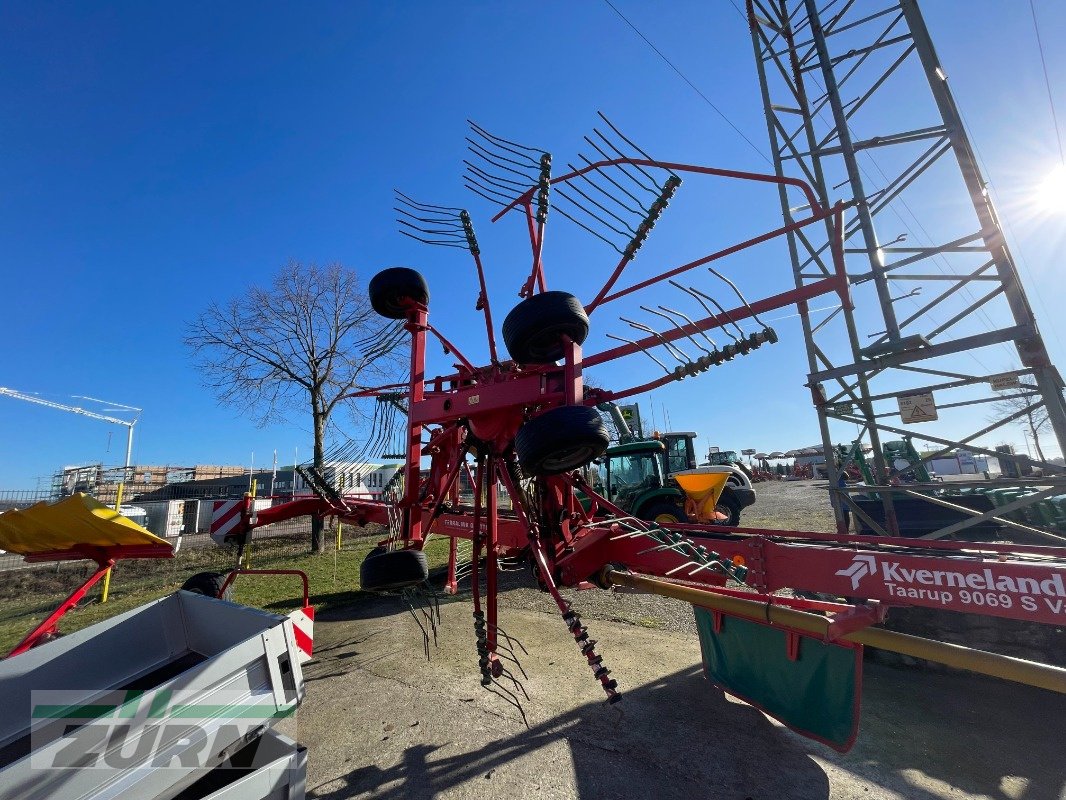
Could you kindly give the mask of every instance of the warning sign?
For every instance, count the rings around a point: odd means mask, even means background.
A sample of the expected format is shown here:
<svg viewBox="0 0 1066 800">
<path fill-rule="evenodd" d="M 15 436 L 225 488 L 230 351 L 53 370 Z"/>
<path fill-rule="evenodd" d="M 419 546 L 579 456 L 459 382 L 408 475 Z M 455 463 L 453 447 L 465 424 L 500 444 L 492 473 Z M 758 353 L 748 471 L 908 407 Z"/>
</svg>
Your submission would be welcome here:
<svg viewBox="0 0 1066 800">
<path fill-rule="evenodd" d="M 998 391 L 1019 388 L 1021 384 L 1018 375 L 997 375 L 990 377 L 989 382 L 992 390 Z"/>
<path fill-rule="evenodd" d="M 903 422 L 910 424 L 937 420 L 938 418 L 935 402 L 932 393 L 920 393 L 922 394 L 902 395 L 897 397 L 900 412 Z"/>
</svg>

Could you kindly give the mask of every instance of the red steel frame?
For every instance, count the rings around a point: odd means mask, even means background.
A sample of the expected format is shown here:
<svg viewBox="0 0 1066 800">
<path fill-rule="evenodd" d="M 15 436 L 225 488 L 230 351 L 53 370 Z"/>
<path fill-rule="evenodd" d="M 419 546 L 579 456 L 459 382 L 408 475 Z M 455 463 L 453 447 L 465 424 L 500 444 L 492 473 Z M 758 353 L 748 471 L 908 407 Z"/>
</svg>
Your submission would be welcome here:
<svg viewBox="0 0 1066 800">
<path fill-rule="evenodd" d="M 496 361 L 490 321 L 491 364 L 477 368 L 428 323 L 428 307 L 410 301 L 406 323 L 411 339 L 407 447 L 399 538 L 404 547 L 421 548 L 430 533 L 452 537 L 447 587 L 455 592 L 456 540 L 472 539 L 472 586 L 475 616 L 486 610 L 489 670 L 496 676 L 496 557 L 529 553 L 572 631 L 578 631 L 557 585 L 587 587 L 605 565 L 621 565 L 635 572 L 693 584 L 724 594 L 727 576 L 742 567 L 751 590 L 743 596 L 800 608 L 834 612 L 833 636 L 881 621 L 888 606 L 922 606 L 1054 624 L 1066 623 L 1066 562 L 1059 548 L 984 544 L 693 525 L 669 525 L 666 529 L 708 549 L 717 559 L 713 566 L 697 566 L 676 548 L 655 545 L 644 532 L 626 526 L 625 513 L 590 488 L 576 473 L 539 479 L 537 498 L 526 497 L 512 447 L 516 431 L 531 417 L 563 405 L 592 405 L 637 395 L 679 378 L 672 374 L 621 390 L 584 389 L 582 367 L 600 365 L 693 334 L 794 304 L 805 317 L 811 298 L 834 292 L 849 308 L 851 303 L 843 262 L 843 205 L 824 209 L 804 182 L 774 176 L 636 159 L 599 162 L 550 181 L 565 182 L 589 171 L 618 164 L 634 164 L 680 172 L 795 186 L 807 196 L 810 216 L 612 292 L 632 257 L 624 256 L 586 309 L 589 313 L 604 304 L 713 261 L 822 220 L 831 224 L 834 274 L 822 280 L 644 339 L 585 357 L 578 343 L 566 340 L 563 365 L 521 365 Z M 303 514 L 336 514 L 352 524 L 389 523 L 389 507 L 383 502 L 347 499 L 341 508 L 323 499 L 304 499 L 257 512 L 257 526 Z M 544 225 L 533 215 L 534 186 L 493 218 L 514 210 L 524 210 L 533 255 L 531 272 L 521 295 L 546 290 L 543 260 Z M 457 374 L 425 378 L 426 333 L 435 334 L 460 361 Z M 457 508 L 457 478 L 472 450 L 477 452 L 473 509 Z M 770 594 L 784 587 L 865 599 L 846 605 L 777 597 Z M 512 499 L 512 512 L 502 515 L 496 505 L 497 479 Z M 487 591 L 482 597 L 478 582 L 482 547 L 486 553 Z M 490 320 L 480 258 L 474 253 L 481 289 L 480 302 Z M 367 397 L 400 387 L 394 384 L 353 395 Z M 238 534 L 252 528 L 250 507 Z M 419 473 L 423 456 L 431 461 L 426 478 Z M 586 512 L 578 501 L 580 494 L 592 503 Z M 608 679 L 596 672 L 611 696 Z"/>
<path fill-rule="evenodd" d="M 24 555 L 25 561 L 32 563 L 89 559 L 97 563 L 97 569 L 76 588 L 66 599 L 11 650 L 7 657 L 15 656 L 32 648 L 45 637 L 56 633 L 59 620 L 82 600 L 86 594 L 114 565 L 119 560 L 126 558 L 173 558 L 173 547 L 169 544 L 104 546 L 82 545 L 59 551 L 45 551 Z"/>
</svg>

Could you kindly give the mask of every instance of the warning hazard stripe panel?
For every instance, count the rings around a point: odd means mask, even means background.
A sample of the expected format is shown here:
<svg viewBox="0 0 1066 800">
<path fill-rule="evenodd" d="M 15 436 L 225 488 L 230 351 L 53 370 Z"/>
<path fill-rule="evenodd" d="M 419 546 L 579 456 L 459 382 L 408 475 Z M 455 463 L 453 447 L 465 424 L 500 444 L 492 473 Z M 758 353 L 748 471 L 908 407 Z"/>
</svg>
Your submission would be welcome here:
<svg viewBox="0 0 1066 800">
<path fill-rule="evenodd" d="M 304 608 L 293 611 L 289 616 L 293 623 L 293 628 L 296 642 L 299 652 L 300 664 L 312 659 L 313 641 L 314 610 L 312 606 L 305 606 Z"/>
<path fill-rule="evenodd" d="M 223 536 L 237 526 L 241 519 L 241 508 L 243 500 L 231 500 L 229 501 L 215 501 L 213 511 L 210 531 L 212 535 Z"/>
</svg>

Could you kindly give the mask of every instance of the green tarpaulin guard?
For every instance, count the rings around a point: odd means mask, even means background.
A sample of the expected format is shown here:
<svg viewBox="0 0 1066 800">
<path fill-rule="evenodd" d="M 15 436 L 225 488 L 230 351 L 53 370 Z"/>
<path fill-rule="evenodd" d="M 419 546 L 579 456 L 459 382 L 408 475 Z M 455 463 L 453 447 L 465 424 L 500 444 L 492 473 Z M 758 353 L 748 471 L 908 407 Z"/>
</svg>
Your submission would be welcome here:
<svg viewBox="0 0 1066 800">
<path fill-rule="evenodd" d="M 694 606 L 706 676 L 716 686 L 760 709 L 797 732 L 822 742 L 845 753 L 854 743 L 858 729 L 862 667 L 862 646 L 845 642 L 829 642 L 795 631 Z"/>
</svg>

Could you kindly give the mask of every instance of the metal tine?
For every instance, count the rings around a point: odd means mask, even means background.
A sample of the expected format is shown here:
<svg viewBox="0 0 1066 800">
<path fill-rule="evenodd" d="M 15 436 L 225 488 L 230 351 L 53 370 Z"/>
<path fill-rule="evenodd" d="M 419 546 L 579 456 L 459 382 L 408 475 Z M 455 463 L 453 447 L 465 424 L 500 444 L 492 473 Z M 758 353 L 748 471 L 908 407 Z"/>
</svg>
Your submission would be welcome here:
<svg viewBox="0 0 1066 800">
<path fill-rule="evenodd" d="M 500 176 L 493 175 L 483 170 L 478 168 L 469 161 L 464 160 L 474 177 L 507 192 L 521 194 L 533 186 L 534 182 L 530 181 L 525 183 Z"/>
<path fill-rule="evenodd" d="M 530 698 L 527 691 L 526 691 L 522 682 L 517 680 L 509 670 L 501 665 L 501 675 L 512 681 L 528 702 Z"/>
<path fill-rule="evenodd" d="M 484 145 L 466 136 L 465 139 L 469 144 L 468 150 L 481 157 L 494 158 L 519 167 L 537 169 L 539 168 L 539 163 L 527 158 L 527 162 L 518 161 L 495 152 Z M 513 152 L 508 149 L 507 152 Z"/>
<path fill-rule="evenodd" d="M 464 187 L 486 200 L 502 207 L 506 208 L 510 205 L 512 201 L 505 202 L 495 198 L 491 197 L 483 192 L 481 187 L 476 188 L 468 183 L 464 183 Z"/>
<path fill-rule="evenodd" d="M 722 305 L 712 297 L 691 286 L 696 293 L 696 294 L 703 297 L 712 303 L 726 319 L 731 324 L 735 327 L 742 337 L 745 336 L 743 329 L 736 323 Z"/>
<path fill-rule="evenodd" d="M 623 237 L 627 237 L 626 231 L 620 230 L 603 219 L 593 212 L 583 206 L 556 186 L 555 193 L 556 195 L 563 198 L 586 214 L 599 222 L 605 227 Z M 558 200 L 555 207 L 558 208 Z"/>
<path fill-rule="evenodd" d="M 637 346 L 641 351 L 662 368 L 667 375 L 672 375 L 673 373 L 670 369 L 636 341 L 612 334 L 608 333 L 607 332 L 606 337 L 612 339 L 628 343 Z"/>
<path fill-rule="evenodd" d="M 424 651 L 428 661 L 430 658 L 430 637 L 417 614 L 412 599 L 412 594 L 409 590 L 401 593 L 407 603 L 409 612 L 422 632 L 423 636 Z"/>
<path fill-rule="evenodd" d="M 506 202 L 499 200 L 493 200 L 493 201 L 505 206 L 509 205 L 514 199 L 513 195 L 506 194 L 484 186 L 479 183 L 469 175 L 464 177 L 468 183 L 464 185 L 476 193 L 480 193 L 478 190 L 506 199 Z M 488 199 L 493 199 L 481 194 Z M 473 184 L 472 188 L 469 184 Z"/>
<path fill-rule="evenodd" d="M 617 215 L 589 196 L 575 185 L 571 183 L 568 188 L 572 189 L 598 208 L 615 219 L 625 227 L 629 231 L 631 235 L 636 235 L 636 230 L 625 220 Z M 559 193 L 558 187 L 555 193 Z"/>
<path fill-rule="evenodd" d="M 647 212 L 641 213 L 631 208 L 590 178 L 587 173 L 581 173 L 580 177 L 606 197 L 612 200 L 627 212 L 639 217 L 643 218 Z M 571 163 L 566 164 L 570 170 L 575 172 L 580 171 L 578 167 Z M 596 172 L 600 172 L 597 168 Z"/>
<path fill-rule="evenodd" d="M 537 153 L 539 157 L 544 154 L 544 150 L 532 147 L 508 140 L 493 134 L 476 124 L 472 120 L 468 119 L 468 123 L 474 131 L 483 137 L 503 148 L 506 149 L 505 144 L 532 153 Z M 534 161 L 539 164 L 539 158 Z"/>
<path fill-rule="evenodd" d="M 718 272 L 712 267 L 708 267 L 709 272 L 729 285 L 737 295 L 740 300 L 752 316 L 754 320 L 764 328 L 768 327 L 764 321 L 756 314 L 744 296 L 732 281 Z"/>
<path fill-rule="evenodd" d="M 528 174 L 515 169 L 504 164 L 499 163 L 495 161 L 491 154 L 481 153 L 476 153 L 488 163 L 499 169 L 515 174 L 525 179 L 529 179 L 533 183 L 537 182 L 535 178 L 531 179 Z"/>
<path fill-rule="evenodd" d="M 405 202 L 413 206 L 427 210 L 442 211 L 452 211 L 458 213 L 465 209 L 454 207 L 449 207 L 422 203 L 414 200 L 397 189 L 394 189 L 394 193 Z"/>
<path fill-rule="evenodd" d="M 513 663 L 521 673 L 524 679 L 528 680 L 529 676 L 525 671 L 520 661 L 512 655 L 508 655 L 501 653 L 498 648 L 495 654 L 499 657 L 507 660 Z M 507 651 L 512 653 L 514 651 Z"/>
<path fill-rule="evenodd" d="M 635 202 L 641 210 L 641 216 L 645 216 L 649 213 L 649 209 L 644 207 L 640 200 L 616 181 L 612 179 L 606 171 L 606 167 L 598 166 L 594 168 L 597 173 L 601 175 L 610 183 Z M 587 166 L 591 166 L 595 163 L 581 153 L 578 153 L 578 157 L 585 162 Z"/>
<path fill-rule="evenodd" d="M 488 685 L 482 684 L 483 688 L 487 691 L 496 695 L 504 699 L 516 708 L 521 716 L 523 723 L 528 729 L 529 725 L 524 711 L 518 697 L 500 683 L 493 677 Z M 496 686 L 500 691 L 493 690 L 490 686 Z"/>
<path fill-rule="evenodd" d="M 399 206 L 394 206 L 394 210 L 399 213 L 416 221 L 431 225 L 450 226 L 456 230 L 462 230 L 462 225 L 455 218 L 449 217 L 441 217 L 437 218 L 427 217 L 421 217 Z"/>
<path fill-rule="evenodd" d="M 569 220 L 608 245 L 618 253 L 623 255 L 623 250 L 616 244 L 606 237 L 566 212 L 556 204 L 554 208 L 554 211 Z"/>
<path fill-rule="evenodd" d="M 503 629 L 497 625 L 495 626 L 487 626 L 494 629 L 497 634 L 501 635 L 508 640 L 508 643 L 517 644 L 524 654 L 528 655 L 528 652 L 520 640 L 510 635 Z"/>
<path fill-rule="evenodd" d="M 401 218 L 396 218 L 397 223 L 418 231 L 428 235 L 434 235 L 449 238 L 457 238 L 465 241 L 465 235 L 451 230 L 444 229 L 424 228 L 414 224 Z"/>
<path fill-rule="evenodd" d="M 621 320 L 627 323 L 634 328 L 648 333 L 656 337 L 671 355 L 682 364 L 687 364 L 692 361 L 685 352 L 675 345 L 666 340 L 661 334 L 649 326 L 642 323 L 639 323 L 624 317 L 620 317 Z"/>
<path fill-rule="evenodd" d="M 687 333 L 672 317 L 662 311 L 653 309 L 643 305 L 638 306 L 649 313 L 656 315 L 665 319 L 681 332 L 695 346 L 702 351 L 710 355 L 711 351 L 706 348 L 697 341 L 692 335 Z M 659 306 L 660 310 L 664 307 Z"/>
<path fill-rule="evenodd" d="M 695 326 L 695 322 L 687 315 L 680 311 L 665 306 L 660 304 L 658 308 L 670 314 L 672 314 L 682 318 L 691 325 Z M 716 351 L 719 349 L 715 341 L 704 331 L 700 329 L 699 333 L 712 347 Z"/>
<path fill-rule="evenodd" d="M 671 175 L 678 177 L 673 171 L 661 165 L 647 153 L 621 132 L 607 117 L 601 110 L 596 112 L 610 128 L 617 135 L 627 144 L 635 150 L 647 160 L 655 163 L 658 168 L 666 170 Z"/>
<path fill-rule="evenodd" d="M 703 298 L 707 297 L 693 287 L 686 287 L 669 278 L 668 282 L 672 285 L 684 291 L 697 300 L 707 313 L 711 316 L 715 315 L 709 306 L 705 303 Z M 735 342 L 739 342 L 739 340 L 728 328 L 723 325 L 720 329 Z M 722 307 L 718 306 L 719 310 Z"/>
<path fill-rule="evenodd" d="M 456 241 L 451 242 L 424 238 L 413 234 L 401 229 L 398 232 L 402 235 L 404 235 L 423 243 L 431 245 L 451 247 L 459 249 L 469 249 L 466 244 Z"/>
<path fill-rule="evenodd" d="M 643 183 L 636 178 L 626 169 L 624 164 L 615 164 L 614 167 L 618 169 L 624 174 L 637 186 L 642 190 L 658 198 L 658 192 L 649 190 Z M 589 137 L 585 135 L 584 139 L 606 160 L 611 160 L 615 158 L 605 152 Z"/>
<path fill-rule="evenodd" d="M 592 131 L 601 138 L 611 150 L 615 152 L 619 158 L 630 158 L 624 152 L 615 145 L 612 141 L 596 128 Z M 645 177 L 652 182 L 652 187 L 655 187 L 657 180 L 639 165 L 631 165 Z M 658 190 L 654 188 L 650 189 L 642 184 L 641 185 L 645 190 L 658 195 Z"/>
</svg>

